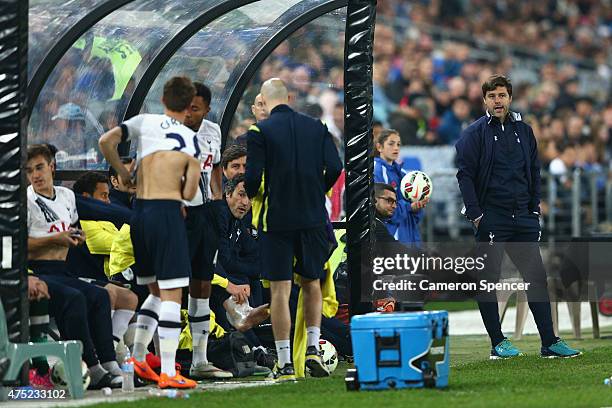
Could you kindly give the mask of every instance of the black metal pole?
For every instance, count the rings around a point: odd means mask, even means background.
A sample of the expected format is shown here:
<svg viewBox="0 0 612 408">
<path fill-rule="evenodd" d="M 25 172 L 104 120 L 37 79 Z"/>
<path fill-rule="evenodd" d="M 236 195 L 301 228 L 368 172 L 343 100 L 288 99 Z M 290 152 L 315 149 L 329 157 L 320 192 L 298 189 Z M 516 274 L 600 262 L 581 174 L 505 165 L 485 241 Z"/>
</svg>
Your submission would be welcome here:
<svg viewBox="0 0 612 408">
<path fill-rule="evenodd" d="M 348 4 L 345 37 L 344 69 L 345 115 L 345 159 L 346 185 L 345 189 L 347 222 L 347 258 L 350 293 L 350 315 L 362 314 L 371 310 L 371 303 L 368 298 L 361 295 L 369 293 L 367 279 L 370 275 L 372 260 L 372 253 L 375 243 L 373 197 L 373 160 L 371 156 L 372 146 L 372 119 L 373 113 L 372 100 L 373 96 L 372 79 L 374 29 L 376 13 L 376 0 L 350 0 Z"/>
<path fill-rule="evenodd" d="M 0 14 L 3 18 L 2 25 L 3 34 L 0 38 L 0 49 L 4 50 L 0 55 L 0 117 L 0 171 L 0 250 L 0 297 L 5 310 L 8 329 L 9 340 L 13 342 L 27 342 L 29 337 L 26 256 L 27 252 L 26 197 L 26 185 L 25 174 L 22 170 L 25 163 L 27 146 L 26 131 L 26 102 L 28 29 L 28 0 L 2 0 L 0 4 Z"/>
</svg>

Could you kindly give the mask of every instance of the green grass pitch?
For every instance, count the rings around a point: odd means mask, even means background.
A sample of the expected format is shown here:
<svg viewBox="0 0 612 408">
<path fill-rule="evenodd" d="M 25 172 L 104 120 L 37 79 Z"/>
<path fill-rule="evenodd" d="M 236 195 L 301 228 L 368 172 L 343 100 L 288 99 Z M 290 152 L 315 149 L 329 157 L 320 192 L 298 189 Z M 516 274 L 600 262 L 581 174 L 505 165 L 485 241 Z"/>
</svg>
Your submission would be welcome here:
<svg viewBox="0 0 612 408">
<path fill-rule="evenodd" d="M 612 375 L 612 338 L 596 340 L 586 338 L 582 340 L 570 340 L 566 334 L 569 344 L 585 351 L 582 356 L 571 359 L 542 359 L 538 357 L 540 339 L 532 334 L 514 343 L 527 355 L 508 361 L 488 360 L 489 346 L 487 336 L 453 336 L 450 340 L 451 359 L 450 386 L 445 390 L 416 389 L 375 392 L 345 392 L 344 374 L 349 365 L 340 365 L 331 378 L 323 379 L 308 378 L 295 384 L 280 384 L 271 386 L 221 391 L 205 391 L 192 394 L 189 399 L 155 398 L 127 403 L 105 404 L 99 406 L 117 408 L 143 406 L 148 408 L 163 407 L 187 407 L 200 406 L 208 408 L 220 407 L 267 408 L 364 407 L 370 408 L 379 407 L 463 407 L 612 407 L 612 388 L 603 384 L 603 379 Z M 612 336 L 612 328 L 602 329 L 602 336 Z"/>
</svg>

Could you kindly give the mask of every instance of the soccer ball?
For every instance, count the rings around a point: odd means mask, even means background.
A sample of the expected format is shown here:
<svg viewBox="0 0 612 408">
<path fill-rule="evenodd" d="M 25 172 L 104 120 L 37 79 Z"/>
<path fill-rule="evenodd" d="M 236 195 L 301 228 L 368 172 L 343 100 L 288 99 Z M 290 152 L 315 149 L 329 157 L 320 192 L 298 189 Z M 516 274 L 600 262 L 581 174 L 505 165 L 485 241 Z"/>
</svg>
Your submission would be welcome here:
<svg viewBox="0 0 612 408">
<path fill-rule="evenodd" d="M 68 389 L 68 385 L 67 376 L 65 368 L 63 361 L 59 360 L 53 366 L 51 370 L 51 381 L 57 389 Z M 82 360 L 81 364 L 82 372 L 82 377 L 83 389 L 86 390 L 89 385 L 91 380 L 89 370 L 86 364 Z"/>
<path fill-rule="evenodd" d="M 337 367 L 338 363 L 338 357 L 336 349 L 334 345 L 330 342 L 324 339 L 320 339 L 319 344 L 322 351 L 322 358 L 323 362 L 330 373 L 333 373 Z"/>
<path fill-rule="evenodd" d="M 403 197 L 410 202 L 416 202 L 421 201 L 431 196 L 433 186 L 430 178 L 423 171 L 411 171 L 402 178 L 400 186 Z"/>
</svg>

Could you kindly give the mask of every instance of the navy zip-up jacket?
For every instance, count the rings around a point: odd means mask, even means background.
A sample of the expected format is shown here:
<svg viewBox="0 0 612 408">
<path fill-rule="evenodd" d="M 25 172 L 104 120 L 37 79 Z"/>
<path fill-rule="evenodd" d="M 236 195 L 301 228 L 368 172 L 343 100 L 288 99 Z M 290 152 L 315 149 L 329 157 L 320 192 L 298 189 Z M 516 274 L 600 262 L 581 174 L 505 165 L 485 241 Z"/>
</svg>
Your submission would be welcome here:
<svg viewBox="0 0 612 408">
<path fill-rule="evenodd" d="M 253 199 L 253 224 L 265 231 L 292 231 L 325 226 L 328 212 L 325 207 L 325 194 L 333 185 L 342 171 L 342 164 L 330 133 L 323 123 L 293 110 L 288 105 L 279 105 L 272 110 L 269 118 L 250 127 L 247 137 L 247 162 L 245 178 L 245 188 L 249 197 Z"/>
<path fill-rule="evenodd" d="M 244 219 L 239 219 L 235 218 L 228 207 L 227 202 L 224 201 L 218 212 L 219 232 L 219 243 L 218 262 L 225 273 L 224 276 L 230 280 L 233 284 L 248 284 L 260 278 L 259 253 L 259 248 L 257 243 Z"/>
<path fill-rule="evenodd" d="M 458 169 L 457 178 L 465 206 L 462 212 L 470 221 L 474 221 L 483 214 L 487 191 L 493 166 L 495 137 L 494 128 L 495 122 L 499 120 L 487 113 L 465 129 L 455 146 L 457 154 L 456 160 Z M 529 211 L 540 214 L 541 183 L 540 164 L 538 157 L 537 144 L 532 128 L 527 124 L 523 122 L 520 113 L 510 112 L 503 126 L 511 126 L 520 141 L 525 161 L 525 172 L 530 196 Z"/>
<path fill-rule="evenodd" d="M 109 198 L 112 204 L 118 205 L 130 210 L 133 210 L 134 197 L 128 193 L 117 190 L 111 187 L 109 194 Z"/>
</svg>

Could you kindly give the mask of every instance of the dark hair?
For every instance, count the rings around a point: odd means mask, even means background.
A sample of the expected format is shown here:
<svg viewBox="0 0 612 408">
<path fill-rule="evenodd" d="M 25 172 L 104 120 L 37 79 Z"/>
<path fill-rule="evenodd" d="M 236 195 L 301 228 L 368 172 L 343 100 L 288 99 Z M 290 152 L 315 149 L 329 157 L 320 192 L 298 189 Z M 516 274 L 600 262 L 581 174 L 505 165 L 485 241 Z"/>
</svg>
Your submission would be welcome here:
<svg viewBox="0 0 612 408">
<path fill-rule="evenodd" d="M 242 157 L 247 155 L 247 149 L 242 145 L 238 144 L 234 144 L 227 147 L 222 156 L 221 163 L 223 169 L 227 169 L 229 162 L 236 160 Z"/>
<path fill-rule="evenodd" d="M 115 169 L 111 166 L 109 166 L 108 174 L 108 178 L 109 180 L 113 177 L 117 177 L 117 173 Z M 129 156 L 122 156 L 121 159 L 122 164 L 129 164 L 135 159 Z"/>
<path fill-rule="evenodd" d="M 239 184 L 244 182 L 245 181 L 245 177 L 243 174 L 239 174 L 227 181 L 225 186 L 224 193 L 226 195 L 232 195 L 235 190 Z"/>
<path fill-rule="evenodd" d="M 212 96 L 211 95 L 211 91 L 207 86 L 200 82 L 193 82 L 196 92 L 195 96 L 200 97 L 202 97 L 203 101 L 207 104 L 210 105 L 211 100 Z"/>
<path fill-rule="evenodd" d="M 393 134 L 395 134 L 399 135 L 398 131 L 394 129 L 388 129 L 386 128 L 382 130 L 376 140 L 376 144 L 384 145 L 385 141 Z M 375 144 L 373 151 L 373 155 L 374 157 L 378 157 L 380 156 L 380 152 L 378 150 L 376 145 Z"/>
<path fill-rule="evenodd" d="M 196 89 L 190 79 L 181 75 L 180 77 L 174 77 L 167 81 L 164 86 L 162 99 L 165 106 L 169 111 L 178 112 L 183 112 L 189 107 L 196 93 Z"/>
<path fill-rule="evenodd" d="M 99 183 L 104 183 L 108 184 L 108 178 L 104 175 L 98 172 L 89 171 L 80 176 L 75 182 L 73 186 L 73 192 L 77 195 L 81 195 L 84 193 L 88 193 L 89 195 L 93 195 Z"/>
<path fill-rule="evenodd" d="M 36 144 L 28 146 L 27 152 L 27 162 L 37 157 L 42 156 L 48 163 L 52 163 L 54 160 L 54 155 L 51 150 L 50 146 L 45 144 Z"/>
<path fill-rule="evenodd" d="M 493 91 L 498 87 L 504 87 L 507 89 L 509 96 L 512 96 L 512 84 L 508 78 L 500 74 L 496 74 L 489 77 L 482 85 L 482 93 L 484 98 L 487 92 Z"/>
<path fill-rule="evenodd" d="M 396 192 L 392 185 L 385 183 L 375 183 L 374 186 L 375 197 L 380 197 L 385 190 L 392 192 L 396 195 Z"/>
<path fill-rule="evenodd" d="M 576 149 L 578 146 L 575 142 L 571 141 L 566 141 L 568 142 L 561 143 L 559 147 L 558 145 L 558 150 L 561 154 L 562 153 L 566 150 L 571 148 Z"/>
</svg>

